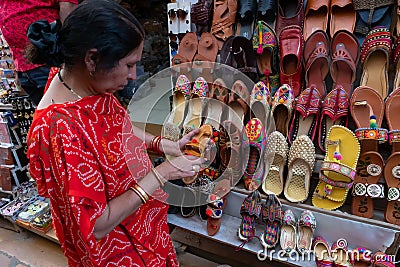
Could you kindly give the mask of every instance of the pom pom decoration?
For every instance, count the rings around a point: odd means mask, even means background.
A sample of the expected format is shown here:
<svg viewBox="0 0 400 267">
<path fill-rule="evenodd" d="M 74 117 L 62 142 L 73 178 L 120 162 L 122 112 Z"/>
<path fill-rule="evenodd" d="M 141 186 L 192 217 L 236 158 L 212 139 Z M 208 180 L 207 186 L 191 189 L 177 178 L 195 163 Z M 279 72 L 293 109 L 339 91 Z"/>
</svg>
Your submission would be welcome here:
<svg viewBox="0 0 400 267">
<path fill-rule="evenodd" d="M 371 115 L 370 118 L 370 128 L 376 129 L 377 128 L 376 117 L 375 115 Z"/>
<path fill-rule="evenodd" d="M 333 156 L 335 160 L 336 159 L 338 161 L 342 160 L 342 155 L 339 153 L 341 152 L 335 151 Z"/>
</svg>

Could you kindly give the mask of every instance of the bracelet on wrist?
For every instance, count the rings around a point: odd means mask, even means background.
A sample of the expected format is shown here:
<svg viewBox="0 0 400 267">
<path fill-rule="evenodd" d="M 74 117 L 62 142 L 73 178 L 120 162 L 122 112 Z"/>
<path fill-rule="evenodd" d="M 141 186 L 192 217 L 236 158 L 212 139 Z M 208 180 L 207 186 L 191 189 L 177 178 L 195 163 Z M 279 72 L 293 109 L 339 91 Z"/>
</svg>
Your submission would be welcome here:
<svg viewBox="0 0 400 267">
<path fill-rule="evenodd" d="M 154 152 L 162 155 L 164 154 L 161 150 L 160 148 L 161 140 L 164 138 L 160 136 L 154 136 L 150 142 L 149 147 L 150 150 Z"/>
<path fill-rule="evenodd" d="M 167 180 L 162 177 L 157 171 L 157 170 L 153 168 L 152 170 L 161 187 L 163 187 L 165 183 Z"/>
<path fill-rule="evenodd" d="M 136 193 L 141 200 L 143 204 L 147 202 L 149 200 L 149 196 L 143 189 L 140 185 L 136 183 L 137 184 L 135 184 L 129 188 L 131 189 L 131 190 Z"/>
</svg>

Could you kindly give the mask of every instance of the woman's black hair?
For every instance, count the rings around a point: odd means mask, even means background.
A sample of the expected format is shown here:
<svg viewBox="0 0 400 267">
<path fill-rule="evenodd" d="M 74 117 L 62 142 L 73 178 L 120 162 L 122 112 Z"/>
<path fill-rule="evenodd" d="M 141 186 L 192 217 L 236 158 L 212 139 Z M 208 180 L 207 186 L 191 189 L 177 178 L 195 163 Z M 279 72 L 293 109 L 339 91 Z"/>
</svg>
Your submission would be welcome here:
<svg viewBox="0 0 400 267">
<path fill-rule="evenodd" d="M 136 18 L 128 11 L 112 0 L 86 0 L 80 4 L 65 20 L 61 28 L 58 21 L 50 24 L 46 21 L 39 21 L 30 25 L 28 29 L 27 35 L 32 44 L 27 50 L 27 59 L 34 63 L 60 67 L 63 63 L 67 69 L 78 64 L 83 64 L 87 51 L 94 48 L 98 50 L 94 59 L 96 63 L 96 71 L 109 70 L 115 67 L 121 59 L 140 46 L 144 39 L 144 32 L 143 28 Z"/>
</svg>

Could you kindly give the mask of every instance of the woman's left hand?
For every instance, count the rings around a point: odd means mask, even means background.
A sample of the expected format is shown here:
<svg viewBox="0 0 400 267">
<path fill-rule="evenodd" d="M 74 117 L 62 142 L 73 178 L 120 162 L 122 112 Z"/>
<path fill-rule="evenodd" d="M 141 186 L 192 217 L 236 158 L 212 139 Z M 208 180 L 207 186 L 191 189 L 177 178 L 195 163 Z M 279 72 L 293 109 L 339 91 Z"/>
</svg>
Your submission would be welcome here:
<svg viewBox="0 0 400 267">
<path fill-rule="evenodd" d="M 185 135 L 179 140 L 175 142 L 165 139 L 161 142 L 162 149 L 165 154 L 177 157 L 182 155 L 186 144 L 191 141 L 194 136 L 199 133 L 200 129 L 196 129 Z"/>
</svg>

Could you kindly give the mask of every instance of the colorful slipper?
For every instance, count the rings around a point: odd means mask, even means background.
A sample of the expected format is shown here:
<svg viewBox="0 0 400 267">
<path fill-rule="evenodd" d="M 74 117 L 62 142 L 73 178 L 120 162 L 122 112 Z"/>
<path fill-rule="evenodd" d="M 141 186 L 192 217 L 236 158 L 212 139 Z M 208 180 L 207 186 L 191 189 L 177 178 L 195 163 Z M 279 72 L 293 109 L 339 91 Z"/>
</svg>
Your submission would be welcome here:
<svg viewBox="0 0 400 267">
<path fill-rule="evenodd" d="M 282 228 L 281 226 L 280 243 L 281 248 L 285 253 L 286 255 L 290 255 L 291 253 L 295 251 L 296 243 L 296 220 L 293 211 L 288 209 L 284 212 L 283 223 Z"/>
<path fill-rule="evenodd" d="M 327 149 L 325 155 L 324 161 L 321 166 L 321 171 L 319 177 L 320 181 L 315 189 L 312 199 L 313 206 L 329 210 L 333 210 L 342 206 L 346 199 L 349 190 L 353 185 L 353 181 L 356 174 L 356 167 L 360 152 L 360 145 L 354 133 L 346 127 L 336 125 L 331 127 L 327 137 Z"/>
<path fill-rule="evenodd" d="M 298 223 L 297 232 L 298 230 L 298 238 L 296 239 L 297 243 L 297 249 L 301 254 L 310 253 L 312 250 L 312 243 L 314 231 L 316 228 L 316 219 L 312 212 L 307 210 L 304 210 L 301 214 Z"/>
<path fill-rule="evenodd" d="M 249 155 L 248 159 L 247 166 L 243 175 L 244 184 L 246 189 L 250 191 L 257 190 L 261 185 L 264 173 L 264 167 L 265 167 L 263 159 L 265 146 L 266 146 L 266 136 L 264 127 L 261 121 L 256 118 L 252 118 L 246 125 L 245 129 L 246 133 L 243 137 L 243 146 L 249 148 Z"/>
<path fill-rule="evenodd" d="M 333 261 L 331 257 L 331 252 L 330 247 L 326 240 L 322 237 L 318 236 L 313 239 L 313 245 L 312 245 L 315 257 L 315 262 L 317 267 L 330 267 L 333 265 Z"/>
<path fill-rule="evenodd" d="M 256 232 L 255 223 L 255 219 L 259 218 L 261 212 L 262 202 L 260 193 L 256 190 L 248 195 L 243 202 L 241 207 L 240 214 L 242 215 L 242 219 L 241 224 L 238 230 L 238 235 L 239 239 L 243 240 L 247 240 L 247 239 L 255 236 Z"/>
<path fill-rule="evenodd" d="M 271 106 L 271 112 L 274 120 L 275 126 L 277 131 L 281 132 L 287 138 L 289 122 L 291 117 L 294 105 L 295 99 L 292 88 L 288 84 L 284 84 L 275 92 Z"/>
<path fill-rule="evenodd" d="M 279 77 L 279 60 L 278 41 L 276 36 L 274 30 L 263 21 L 258 21 L 255 29 L 253 33 L 252 44 L 253 42 L 253 49 L 255 53 L 256 57 L 258 72 L 261 80 L 268 88 L 273 95 L 279 87 L 280 82 Z"/>
<path fill-rule="evenodd" d="M 267 147 L 265 150 L 264 160 L 267 164 L 268 159 L 273 159 L 273 162 L 264 168 L 269 170 L 264 176 L 262 184 L 262 190 L 267 194 L 274 194 L 278 196 L 282 193 L 284 185 L 283 182 L 284 178 L 283 176 L 287 158 L 288 150 L 288 144 L 285 137 L 279 131 L 274 131 L 269 135 L 268 140 Z"/>
<path fill-rule="evenodd" d="M 250 103 L 251 117 L 254 118 L 258 118 L 266 128 L 268 122 L 270 110 L 271 100 L 270 92 L 268 88 L 264 83 L 261 81 L 254 85 L 250 97 Z"/>
<path fill-rule="evenodd" d="M 348 122 L 349 102 L 349 96 L 344 89 L 340 86 L 336 86 L 332 91 L 327 94 L 323 102 L 322 108 L 319 125 L 319 131 L 318 140 L 319 148 L 325 153 L 326 134 L 333 125 L 342 125 L 347 127 Z"/>
<path fill-rule="evenodd" d="M 163 132 L 162 136 L 170 140 L 174 141 L 178 141 L 180 138 L 182 126 L 185 117 L 186 103 L 190 96 L 191 84 L 188 78 L 184 75 L 180 75 L 177 79 L 174 89 L 172 105 L 172 110 L 163 127 Z"/>
<path fill-rule="evenodd" d="M 373 212 L 374 208 L 373 198 L 384 198 L 384 189 L 383 185 L 378 183 L 383 173 L 383 166 L 384 164 L 382 156 L 378 153 L 378 144 L 387 141 L 387 129 L 380 128 L 382 123 L 384 112 L 384 103 L 382 98 L 375 89 L 365 86 L 360 86 L 354 90 L 353 94 L 350 101 L 351 103 L 350 111 L 357 128 L 355 134 L 360 141 L 361 153 L 357 166 L 357 171 L 353 187 L 352 210 L 353 214 L 361 217 L 372 218 L 374 214 Z"/>
<path fill-rule="evenodd" d="M 190 99 L 188 107 L 188 112 L 184 122 L 184 134 L 188 133 L 195 129 L 200 127 L 207 116 L 206 112 L 207 112 L 206 106 L 208 98 L 209 90 L 207 82 L 202 76 L 196 79 L 192 88 Z"/>
<path fill-rule="evenodd" d="M 266 223 L 266 227 L 264 231 L 260 237 L 262 243 L 264 247 L 269 248 L 275 247 L 278 242 L 280 233 L 280 228 L 282 223 L 283 217 L 282 205 L 277 197 L 273 194 L 269 194 L 267 200 L 265 204 L 263 204 L 262 211 L 262 220 Z"/>
<path fill-rule="evenodd" d="M 289 151 L 288 160 L 288 173 L 287 178 L 284 189 L 284 194 L 287 199 L 291 202 L 301 202 L 307 199 L 309 194 L 310 180 L 315 161 L 315 150 L 314 145 L 310 138 L 306 135 L 302 135 L 297 138 L 293 143 Z"/>
</svg>

